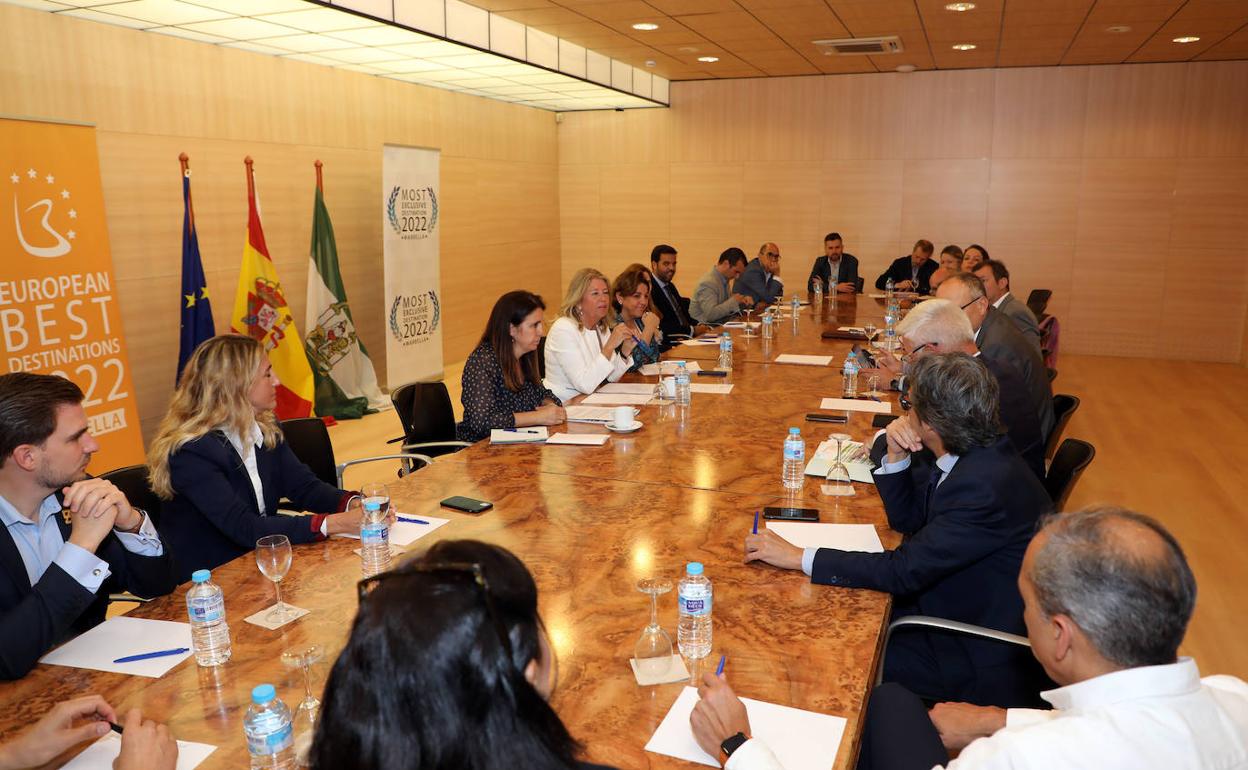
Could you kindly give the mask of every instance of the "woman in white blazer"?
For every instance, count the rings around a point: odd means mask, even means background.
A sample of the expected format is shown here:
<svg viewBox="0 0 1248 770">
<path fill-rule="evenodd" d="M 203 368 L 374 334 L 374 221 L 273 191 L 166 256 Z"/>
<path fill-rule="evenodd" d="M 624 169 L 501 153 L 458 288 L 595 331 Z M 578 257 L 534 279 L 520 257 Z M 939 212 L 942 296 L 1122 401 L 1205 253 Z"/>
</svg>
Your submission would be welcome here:
<svg viewBox="0 0 1248 770">
<path fill-rule="evenodd" d="M 592 394 L 603 381 L 616 381 L 629 369 L 635 341 L 627 325 L 620 324 L 609 330 L 606 321 L 611 301 L 608 281 L 602 273 L 592 268 L 583 268 L 574 274 L 560 308 L 560 316 L 549 329 L 545 346 L 545 386 L 562 401 L 580 394 Z"/>
</svg>

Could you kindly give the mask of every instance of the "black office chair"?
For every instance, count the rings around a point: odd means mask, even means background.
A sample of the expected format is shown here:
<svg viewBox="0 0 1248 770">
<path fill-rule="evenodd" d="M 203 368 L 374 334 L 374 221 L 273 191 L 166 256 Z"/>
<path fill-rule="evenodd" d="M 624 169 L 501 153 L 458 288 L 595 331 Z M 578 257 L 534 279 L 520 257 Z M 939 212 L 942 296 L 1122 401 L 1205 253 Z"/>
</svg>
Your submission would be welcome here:
<svg viewBox="0 0 1248 770">
<path fill-rule="evenodd" d="M 472 445 L 470 443 L 456 440 L 456 428 L 452 404 L 444 382 L 417 382 L 403 385 L 392 391 L 391 398 L 395 411 L 404 429 L 404 436 L 391 440 L 387 443 L 403 442 L 402 447 L 403 452 L 418 451 L 430 456 L 446 455 Z"/>
<path fill-rule="evenodd" d="M 545 355 L 546 336 L 540 338 L 537 352 L 538 356 L 538 361 L 539 377 L 544 379 L 546 374 Z"/>
<path fill-rule="evenodd" d="M 130 505 L 144 510 L 148 515 L 153 525 L 159 529 L 161 509 L 161 501 L 150 487 L 147 465 L 140 464 L 128 466 L 103 473 L 99 477 L 113 483 L 125 496 Z M 109 603 L 128 603 L 142 604 L 152 600 L 141 598 L 129 593 L 110 594 L 108 598 Z"/>
<path fill-rule="evenodd" d="M 855 292 L 859 294 L 863 293 L 865 286 L 865 279 L 860 276 L 855 279 Z"/>
<path fill-rule="evenodd" d="M 1028 307 L 1032 312 L 1038 323 L 1047 317 L 1047 305 L 1050 300 L 1052 295 L 1052 291 L 1047 289 L 1033 289 L 1030 293 L 1026 302 Z"/>
<path fill-rule="evenodd" d="M 1078 439 L 1069 438 L 1064 440 L 1050 463 L 1044 483 L 1057 511 L 1063 511 L 1067 501 L 1079 478 L 1095 457 L 1095 449 L 1092 444 Z"/>
<path fill-rule="evenodd" d="M 343 477 L 346 469 L 354 465 L 383 460 L 401 460 L 403 465 L 399 472 L 399 477 L 432 463 L 433 459 L 425 455 L 407 452 L 356 459 L 340 463 L 336 462 L 333 448 L 326 425 L 320 418 L 308 417 L 280 421 L 279 425 L 290 448 L 297 458 L 311 469 L 319 479 L 339 489 L 343 488 Z"/>
<path fill-rule="evenodd" d="M 1054 425 L 1047 439 L 1045 454 L 1045 460 L 1052 460 L 1065 430 L 1073 415 L 1081 403 L 1079 398 L 1068 394 L 1054 394 L 1053 399 Z"/>
</svg>

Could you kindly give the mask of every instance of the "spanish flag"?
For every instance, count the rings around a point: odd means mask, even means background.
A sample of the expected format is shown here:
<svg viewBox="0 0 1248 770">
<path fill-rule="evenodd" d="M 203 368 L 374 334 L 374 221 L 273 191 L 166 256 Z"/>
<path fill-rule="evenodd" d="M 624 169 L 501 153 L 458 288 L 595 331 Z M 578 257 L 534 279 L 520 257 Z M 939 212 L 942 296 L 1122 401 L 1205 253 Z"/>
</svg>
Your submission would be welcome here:
<svg viewBox="0 0 1248 770">
<path fill-rule="evenodd" d="M 278 381 L 276 415 L 280 419 L 311 416 L 313 408 L 314 379 L 290 309 L 266 246 L 256 200 L 252 158 L 244 160 L 247 170 L 249 215 L 240 277 L 231 318 L 231 331 L 262 341 Z"/>
</svg>

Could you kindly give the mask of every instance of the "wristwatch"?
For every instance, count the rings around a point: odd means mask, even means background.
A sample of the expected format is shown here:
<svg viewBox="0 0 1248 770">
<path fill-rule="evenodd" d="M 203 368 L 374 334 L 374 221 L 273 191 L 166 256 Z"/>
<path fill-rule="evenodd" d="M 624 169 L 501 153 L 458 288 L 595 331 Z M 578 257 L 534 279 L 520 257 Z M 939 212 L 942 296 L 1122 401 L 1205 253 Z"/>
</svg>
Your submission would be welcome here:
<svg viewBox="0 0 1248 770">
<path fill-rule="evenodd" d="M 749 739 L 742 731 L 737 733 L 727 738 L 720 744 L 720 748 L 725 760 L 726 760 Z"/>
</svg>

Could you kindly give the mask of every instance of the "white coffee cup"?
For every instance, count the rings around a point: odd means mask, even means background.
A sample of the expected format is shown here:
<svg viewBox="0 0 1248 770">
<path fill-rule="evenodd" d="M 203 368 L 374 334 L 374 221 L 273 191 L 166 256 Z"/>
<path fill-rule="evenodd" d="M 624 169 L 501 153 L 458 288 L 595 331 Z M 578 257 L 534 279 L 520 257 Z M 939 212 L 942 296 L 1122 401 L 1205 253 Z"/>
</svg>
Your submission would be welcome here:
<svg viewBox="0 0 1248 770">
<path fill-rule="evenodd" d="M 660 383 L 662 390 L 663 397 L 667 399 L 674 399 L 676 395 L 676 383 L 674 377 L 669 376 L 661 379 Z"/>
<path fill-rule="evenodd" d="M 626 428 L 631 427 L 634 421 L 634 414 L 633 407 L 629 406 L 616 406 L 613 411 L 613 425 L 618 428 Z"/>
</svg>

